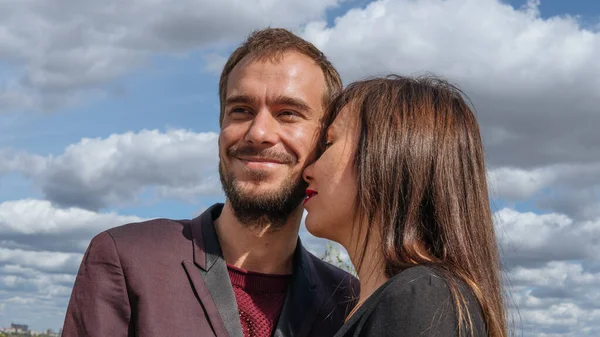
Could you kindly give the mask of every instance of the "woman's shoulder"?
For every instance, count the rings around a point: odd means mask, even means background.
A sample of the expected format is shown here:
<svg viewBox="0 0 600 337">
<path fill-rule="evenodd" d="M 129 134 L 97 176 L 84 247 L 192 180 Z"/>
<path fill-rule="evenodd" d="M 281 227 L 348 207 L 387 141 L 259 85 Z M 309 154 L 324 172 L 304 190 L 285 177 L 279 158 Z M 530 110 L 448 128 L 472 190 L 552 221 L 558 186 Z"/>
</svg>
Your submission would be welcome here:
<svg viewBox="0 0 600 337">
<path fill-rule="evenodd" d="M 466 285 L 457 278 L 449 279 L 449 276 L 445 273 L 432 267 L 420 265 L 408 268 L 389 279 L 385 291 L 395 293 L 397 292 L 424 295 L 428 294 L 433 296 L 438 295 L 443 296 L 450 295 L 449 282 L 453 282 L 460 285 L 461 291 L 465 291 Z"/>
<path fill-rule="evenodd" d="M 457 290 L 457 295 L 465 299 L 468 308 L 479 308 L 478 302 L 469 286 L 459 278 L 449 273 L 444 272 L 433 267 L 425 266 L 421 265 L 408 268 L 399 273 L 388 280 L 388 284 L 382 293 L 381 300 L 387 300 L 392 304 L 397 301 L 405 305 L 407 301 L 411 299 L 423 304 L 422 300 L 430 304 L 445 302 L 453 303 L 451 287 Z"/>
<path fill-rule="evenodd" d="M 474 336 L 479 336 L 484 329 L 483 317 L 479 303 L 468 286 L 456 277 L 450 276 L 434 268 L 425 266 L 416 266 L 404 270 L 390 279 L 381 293 L 378 302 L 371 315 L 372 319 L 399 330 L 424 333 L 428 336 L 432 333 L 443 333 L 443 335 L 453 335 L 453 332 L 458 331 L 458 316 L 456 310 L 454 297 L 451 290 L 452 284 L 457 291 L 458 298 L 464 298 L 465 302 L 464 309 L 469 313 L 465 317 L 470 317 L 476 332 Z"/>
</svg>

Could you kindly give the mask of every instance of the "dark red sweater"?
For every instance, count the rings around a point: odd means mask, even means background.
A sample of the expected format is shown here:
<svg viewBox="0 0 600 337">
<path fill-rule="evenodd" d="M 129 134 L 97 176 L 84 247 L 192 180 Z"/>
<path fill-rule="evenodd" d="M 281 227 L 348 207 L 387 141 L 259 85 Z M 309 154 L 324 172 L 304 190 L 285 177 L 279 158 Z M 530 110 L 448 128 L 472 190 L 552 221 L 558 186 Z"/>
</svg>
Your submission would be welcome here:
<svg viewBox="0 0 600 337">
<path fill-rule="evenodd" d="M 229 274 L 238 306 L 242 328 L 245 337 L 266 337 L 271 336 L 283 307 L 288 285 L 291 279 L 291 275 L 278 275 L 264 274 L 248 271 L 229 265 L 227 265 Z"/>
</svg>

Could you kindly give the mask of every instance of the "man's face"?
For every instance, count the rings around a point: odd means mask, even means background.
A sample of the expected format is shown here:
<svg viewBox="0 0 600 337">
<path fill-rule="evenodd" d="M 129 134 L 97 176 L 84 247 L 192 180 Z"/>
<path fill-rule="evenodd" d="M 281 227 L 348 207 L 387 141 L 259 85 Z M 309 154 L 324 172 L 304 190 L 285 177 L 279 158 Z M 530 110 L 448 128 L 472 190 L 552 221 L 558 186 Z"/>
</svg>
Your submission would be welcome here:
<svg viewBox="0 0 600 337">
<path fill-rule="evenodd" d="M 301 176 L 303 169 L 312 157 L 323 111 L 322 101 L 326 86 L 323 72 L 315 62 L 305 55 L 295 52 L 287 52 L 279 61 L 243 59 L 229 75 L 225 100 L 224 116 L 219 139 L 219 170 L 224 190 L 238 218 L 243 222 L 251 223 L 265 216 L 272 222 L 283 224 L 291 212 L 297 208 L 305 195 L 305 184 Z"/>
</svg>

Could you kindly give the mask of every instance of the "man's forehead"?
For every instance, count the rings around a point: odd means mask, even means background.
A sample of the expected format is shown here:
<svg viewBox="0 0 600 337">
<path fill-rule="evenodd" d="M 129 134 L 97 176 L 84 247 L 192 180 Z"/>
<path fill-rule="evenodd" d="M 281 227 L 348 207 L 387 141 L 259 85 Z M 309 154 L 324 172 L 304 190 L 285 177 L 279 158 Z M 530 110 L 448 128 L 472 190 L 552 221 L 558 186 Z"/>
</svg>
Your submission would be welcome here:
<svg viewBox="0 0 600 337">
<path fill-rule="evenodd" d="M 232 72 L 243 70 L 251 68 L 256 68 L 265 66 L 268 68 L 283 67 L 295 64 L 310 67 L 320 68 L 316 61 L 306 55 L 296 51 L 290 50 L 280 54 L 276 57 L 267 55 L 258 57 L 258 55 L 250 54 L 241 59 L 232 70 Z"/>
<path fill-rule="evenodd" d="M 265 63 L 261 64 L 253 63 L 247 66 L 237 67 L 231 73 L 228 80 L 228 89 L 239 89 L 249 90 L 258 85 L 272 85 L 281 86 L 281 89 L 285 89 L 288 87 L 298 87 L 305 86 L 309 87 L 319 79 L 318 72 L 303 65 L 295 63 L 280 63 Z"/>
<path fill-rule="evenodd" d="M 300 101 L 310 103 L 316 99 L 320 99 L 321 96 L 316 97 L 311 97 L 312 93 L 302 89 L 284 85 L 276 86 L 271 86 L 258 83 L 240 81 L 233 85 L 228 87 L 225 99 L 226 102 L 245 101 L 252 103 L 264 102 L 270 104 L 285 102 Z"/>
<path fill-rule="evenodd" d="M 325 84 L 324 77 L 320 68 L 316 67 L 312 68 L 306 66 L 311 64 L 300 61 L 291 59 L 286 64 L 286 59 L 282 58 L 280 62 L 259 61 L 261 60 L 253 61 L 248 64 L 238 64 L 230 74 L 227 85 L 226 100 L 232 97 L 245 96 L 255 97 L 254 99 L 264 99 L 272 101 L 276 101 L 283 97 L 287 97 L 292 99 L 301 100 L 314 104 L 321 101 L 325 91 Z M 317 84 L 321 82 L 321 87 Z"/>
</svg>

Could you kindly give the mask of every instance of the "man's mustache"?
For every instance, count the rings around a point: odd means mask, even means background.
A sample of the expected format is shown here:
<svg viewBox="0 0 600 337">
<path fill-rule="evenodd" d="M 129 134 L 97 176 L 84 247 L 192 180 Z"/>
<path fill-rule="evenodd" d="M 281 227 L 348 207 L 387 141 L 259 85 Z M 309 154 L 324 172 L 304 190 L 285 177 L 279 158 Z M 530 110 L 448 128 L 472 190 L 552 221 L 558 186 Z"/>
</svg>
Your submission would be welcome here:
<svg viewBox="0 0 600 337">
<path fill-rule="evenodd" d="M 226 151 L 227 155 L 231 157 L 250 157 L 269 161 L 273 161 L 288 165 L 292 165 L 297 163 L 298 161 L 297 157 L 293 155 L 286 152 L 283 152 L 270 149 L 257 149 L 251 146 L 231 146 Z"/>
</svg>

